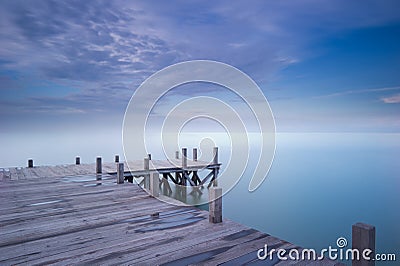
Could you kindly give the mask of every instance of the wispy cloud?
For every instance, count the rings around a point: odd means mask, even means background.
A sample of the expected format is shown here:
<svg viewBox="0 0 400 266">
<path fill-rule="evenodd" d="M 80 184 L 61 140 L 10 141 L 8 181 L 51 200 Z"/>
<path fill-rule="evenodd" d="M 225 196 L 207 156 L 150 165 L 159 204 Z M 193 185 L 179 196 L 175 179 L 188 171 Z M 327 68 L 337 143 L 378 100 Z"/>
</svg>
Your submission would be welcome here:
<svg viewBox="0 0 400 266">
<path fill-rule="evenodd" d="M 385 103 L 390 104 L 400 103 L 400 93 L 395 95 L 387 97 L 382 97 L 381 100 L 382 101 Z"/>
<path fill-rule="evenodd" d="M 390 91 L 396 91 L 400 90 L 400 87 L 385 87 L 381 88 L 373 88 L 354 90 L 347 90 L 333 93 L 322 95 L 312 97 L 317 99 L 320 98 L 324 98 L 337 97 L 354 94 L 361 94 L 372 93 Z"/>
</svg>

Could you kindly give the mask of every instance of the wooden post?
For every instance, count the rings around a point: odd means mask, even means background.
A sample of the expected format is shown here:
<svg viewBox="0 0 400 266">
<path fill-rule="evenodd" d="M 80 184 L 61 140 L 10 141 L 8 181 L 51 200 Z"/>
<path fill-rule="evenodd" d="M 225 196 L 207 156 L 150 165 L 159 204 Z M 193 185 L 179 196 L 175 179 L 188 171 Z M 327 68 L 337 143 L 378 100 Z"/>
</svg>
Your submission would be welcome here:
<svg viewBox="0 0 400 266">
<path fill-rule="evenodd" d="M 76 165 L 80 165 L 80 158 L 78 155 L 75 159 L 75 163 Z"/>
<path fill-rule="evenodd" d="M 187 148 L 182 148 L 182 168 L 187 168 Z"/>
<path fill-rule="evenodd" d="M 102 173 L 102 159 L 101 157 L 97 157 L 96 160 L 96 173 L 98 174 Z"/>
<path fill-rule="evenodd" d="M 160 196 L 159 195 L 159 176 L 158 172 L 156 172 L 152 174 L 150 180 L 150 192 L 151 196 L 156 197 Z"/>
<path fill-rule="evenodd" d="M 222 188 L 215 187 L 211 187 L 209 190 L 209 222 L 212 223 L 221 223 L 222 221 Z"/>
<path fill-rule="evenodd" d="M 115 163 L 119 163 L 119 155 L 115 155 Z"/>
<path fill-rule="evenodd" d="M 148 154 L 149 161 L 150 160 L 152 160 L 152 158 L 151 154 Z"/>
<path fill-rule="evenodd" d="M 118 163 L 117 166 L 117 184 L 123 184 L 124 182 L 124 163 Z"/>
<path fill-rule="evenodd" d="M 197 148 L 193 148 L 193 161 L 197 161 Z"/>
<path fill-rule="evenodd" d="M 359 260 L 356 258 L 353 259 L 352 264 L 354 266 L 374 266 L 376 262 L 372 259 L 375 257 L 375 228 L 374 226 L 362 223 L 357 223 L 352 226 L 352 249 L 357 249 L 359 252 Z M 369 260 L 365 260 L 363 255 L 363 251 L 367 257 L 372 258 Z M 373 251 L 371 252 L 364 251 L 367 249 Z M 365 252 L 370 253 L 366 255 Z"/>
<path fill-rule="evenodd" d="M 218 164 L 218 147 L 214 147 L 213 150 L 213 164 Z"/>
<path fill-rule="evenodd" d="M 145 189 L 149 189 L 150 187 L 150 175 L 148 174 L 144 174 L 144 187 Z M 149 158 L 147 157 L 145 158 L 144 159 L 144 169 L 145 171 L 149 171 Z"/>
<path fill-rule="evenodd" d="M 176 151 L 175 154 L 175 159 L 179 159 L 179 151 Z"/>
<path fill-rule="evenodd" d="M 33 168 L 33 159 L 28 159 L 28 166 L 29 168 Z"/>
</svg>

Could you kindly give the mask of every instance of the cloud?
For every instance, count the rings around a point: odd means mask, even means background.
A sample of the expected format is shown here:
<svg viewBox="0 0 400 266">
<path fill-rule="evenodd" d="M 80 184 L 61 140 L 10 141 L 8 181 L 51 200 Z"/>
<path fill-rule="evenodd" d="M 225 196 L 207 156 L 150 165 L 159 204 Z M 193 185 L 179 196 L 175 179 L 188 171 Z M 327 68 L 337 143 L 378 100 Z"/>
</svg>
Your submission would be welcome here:
<svg viewBox="0 0 400 266">
<path fill-rule="evenodd" d="M 381 88 L 373 88 L 354 90 L 349 90 L 338 92 L 312 97 L 317 99 L 320 98 L 324 98 L 337 97 L 354 94 L 359 94 L 372 93 L 388 91 L 393 91 L 400 90 L 400 87 L 385 87 Z"/>
<path fill-rule="evenodd" d="M 390 104 L 396 103 L 400 103 L 400 93 L 395 95 L 387 97 L 382 97 L 381 100 L 382 101 L 385 103 Z"/>
</svg>

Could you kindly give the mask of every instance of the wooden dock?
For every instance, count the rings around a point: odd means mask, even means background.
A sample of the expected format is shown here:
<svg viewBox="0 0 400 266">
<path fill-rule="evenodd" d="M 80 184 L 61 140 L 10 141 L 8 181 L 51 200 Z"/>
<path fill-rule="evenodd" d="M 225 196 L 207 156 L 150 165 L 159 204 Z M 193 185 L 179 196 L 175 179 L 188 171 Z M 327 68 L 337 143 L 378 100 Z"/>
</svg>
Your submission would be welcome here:
<svg viewBox="0 0 400 266">
<path fill-rule="evenodd" d="M 101 265 L 241 265 L 245 264 L 280 265 L 294 264 L 303 265 L 336 265 L 336 262 L 325 259 L 321 261 L 259 261 L 256 252 L 266 244 L 271 248 L 297 249 L 301 248 L 285 241 L 226 219 L 221 223 L 209 223 L 208 212 L 190 206 L 170 204 L 164 201 L 175 201 L 164 196 L 162 201 L 152 197 L 136 184 L 129 183 L 117 184 L 115 176 L 108 174 L 116 172 L 116 163 L 105 163 L 101 175 L 95 175 L 96 164 L 80 165 L 38 166 L 30 168 L 16 168 L 0 169 L 0 265 L 47 265 L 51 264 L 66 265 L 78 264 Z M 152 161 L 158 170 L 178 170 L 171 163 L 164 161 Z M 188 167 L 205 167 L 199 161 L 196 165 L 189 163 Z M 138 172 L 143 171 L 142 162 L 137 162 Z"/>
</svg>

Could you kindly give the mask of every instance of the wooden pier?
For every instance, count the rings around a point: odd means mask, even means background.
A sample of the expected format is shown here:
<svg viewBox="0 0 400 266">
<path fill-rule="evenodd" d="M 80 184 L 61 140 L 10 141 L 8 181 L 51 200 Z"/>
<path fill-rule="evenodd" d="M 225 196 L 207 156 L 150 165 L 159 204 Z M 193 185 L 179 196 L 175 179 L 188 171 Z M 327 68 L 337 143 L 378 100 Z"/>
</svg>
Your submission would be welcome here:
<svg viewBox="0 0 400 266">
<path fill-rule="evenodd" d="M 208 265 L 234 265 L 266 263 L 266 265 L 284 265 L 288 264 L 311 265 L 336 265 L 336 262 L 325 259 L 321 261 L 259 261 L 256 252 L 266 244 L 271 248 L 302 249 L 288 242 L 226 219 L 221 223 L 209 223 L 209 212 L 181 204 L 163 195 L 159 196 L 163 201 L 151 196 L 136 184 L 127 182 L 118 185 L 116 177 L 117 163 L 105 163 L 101 165 L 102 174 L 96 174 L 99 164 L 80 164 L 80 159 L 78 165 L 40 166 L 0 169 L 0 265 L 47 265 L 51 264 L 66 265 L 78 264 L 101 265 L 185 265 L 193 264 Z M 187 163 L 186 168 L 178 167 L 170 162 L 151 160 L 154 168 L 144 169 L 142 161 L 129 163 L 133 176 L 139 176 L 157 170 L 162 174 L 181 173 L 185 176 L 194 171 L 205 168 L 215 172 L 219 164 L 206 164 L 192 160 Z M 200 185 L 202 181 L 196 181 L 194 185 Z M 138 169 L 131 169 L 136 164 Z"/>
</svg>

